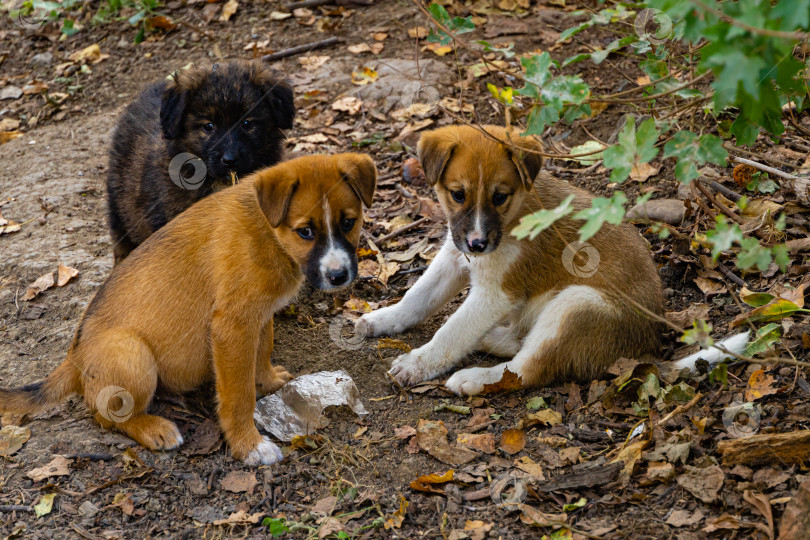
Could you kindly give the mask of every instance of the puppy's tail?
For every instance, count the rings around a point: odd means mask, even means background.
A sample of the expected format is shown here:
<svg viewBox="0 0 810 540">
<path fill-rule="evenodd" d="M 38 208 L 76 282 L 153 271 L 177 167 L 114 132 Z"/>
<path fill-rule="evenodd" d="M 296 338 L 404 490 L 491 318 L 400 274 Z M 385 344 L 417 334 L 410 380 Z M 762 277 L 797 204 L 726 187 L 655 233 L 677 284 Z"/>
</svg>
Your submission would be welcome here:
<svg viewBox="0 0 810 540">
<path fill-rule="evenodd" d="M 732 356 L 727 353 L 722 351 L 719 347 L 739 355 L 743 353 L 748 343 L 748 339 L 750 332 L 744 332 L 727 338 L 723 340 L 706 350 L 702 350 L 678 361 L 674 365 L 676 370 L 687 368 L 694 371 L 696 363 L 700 358 L 707 361 L 710 367 Z"/>
<path fill-rule="evenodd" d="M 27 414 L 34 413 L 58 403 L 66 396 L 81 390 L 80 375 L 70 360 L 66 360 L 44 380 L 21 387 L 8 389 L 0 388 L 0 413 Z"/>
</svg>

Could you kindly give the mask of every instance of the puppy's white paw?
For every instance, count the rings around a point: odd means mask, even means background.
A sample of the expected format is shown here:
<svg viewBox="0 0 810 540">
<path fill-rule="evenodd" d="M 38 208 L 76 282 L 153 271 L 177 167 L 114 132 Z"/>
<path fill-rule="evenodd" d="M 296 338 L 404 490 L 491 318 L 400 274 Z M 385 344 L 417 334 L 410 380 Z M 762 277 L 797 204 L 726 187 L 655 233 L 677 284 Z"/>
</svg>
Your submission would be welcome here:
<svg viewBox="0 0 810 540">
<path fill-rule="evenodd" d="M 477 395 L 483 391 L 484 384 L 480 379 L 480 372 L 485 370 L 481 368 L 469 368 L 457 372 L 449 378 L 445 385 L 448 390 L 459 396 L 466 396 Z"/>
<path fill-rule="evenodd" d="M 437 364 L 430 360 L 430 353 L 420 348 L 399 356 L 393 362 L 389 372 L 402 386 L 411 386 L 420 382 L 431 379 L 441 374 L 442 370 L 437 368 Z"/>
<path fill-rule="evenodd" d="M 400 333 L 407 328 L 400 313 L 396 310 L 394 306 L 382 308 L 370 313 L 363 315 L 355 324 L 355 334 L 364 337 L 376 337 L 382 335 L 388 335 Z"/>
<path fill-rule="evenodd" d="M 283 459 L 283 455 L 279 447 L 265 436 L 255 449 L 251 451 L 244 461 L 246 465 L 250 466 L 267 465 L 271 465 L 280 461 Z"/>
<path fill-rule="evenodd" d="M 471 396 L 481 394 L 485 385 L 498 383 L 503 377 L 505 363 L 500 365 L 489 368 L 474 367 L 461 370 L 452 375 L 445 384 L 446 388 L 457 395 L 462 396 Z"/>
</svg>

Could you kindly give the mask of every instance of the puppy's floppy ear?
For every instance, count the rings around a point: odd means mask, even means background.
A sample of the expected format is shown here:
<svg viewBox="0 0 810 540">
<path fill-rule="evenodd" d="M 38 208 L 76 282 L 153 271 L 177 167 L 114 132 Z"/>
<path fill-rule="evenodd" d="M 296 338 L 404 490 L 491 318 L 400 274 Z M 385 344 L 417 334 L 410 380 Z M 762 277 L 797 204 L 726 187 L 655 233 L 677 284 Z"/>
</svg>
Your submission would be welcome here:
<svg viewBox="0 0 810 540">
<path fill-rule="evenodd" d="M 517 169 L 525 189 L 531 190 L 533 186 L 534 180 L 541 169 L 543 164 L 543 159 L 541 155 L 535 152 L 543 151 L 543 149 L 540 143 L 530 136 L 522 137 L 517 136 L 511 139 L 512 144 L 518 148 L 508 148 L 511 158 Z"/>
<path fill-rule="evenodd" d="M 374 193 L 376 188 L 377 172 L 376 167 L 372 159 L 367 154 L 355 153 L 345 153 L 337 156 L 337 166 L 343 180 L 347 182 L 357 196 L 366 207 L 370 207 L 372 203 Z"/>
<path fill-rule="evenodd" d="M 268 87 L 269 92 L 267 96 L 274 116 L 277 124 L 280 129 L 292 129 L 295 115 L 294 97 L 293 90 L 290 85 L 283 81 L 278 80 Z"/>
<path fill-rule="evenodd" d="M 259 205 L 271 226 L 275 228 L 279 226 L 287 216 L 292 198 L 300 183 L 298 176 L 286 166 L 269 168 L 258 174 L 258 178 L 254 182 L 254 187 Z"/>
<path fill-rule="evenodd" d="M 447 129 L 442 130 L 436 130 L 423 133 L 417 146 L 417 152 L 418 158 L 422 166 L 429 184 L 433 186 L 438 183 L 455 149 L 457 142 L 457 138 L 449 135 Z"/>
<path fill-rule="evenodd" d="M 269 68 L 265 62 L 252 60 L 245 64 L 249 70 L 251 82 L 260 89 L 271 110 L 276 124 L 281 129 L 292 129 L 295 114 L 294 96 L 292 87 L 283 79 L 283 73 L 277 70 Z"/>
<path fill-rule="evenodd" d="M 175 73 L 172 78 L 163 91 L 160 113 L 160 122 L 161 128 L 166 139 L 172 140 L 177 138 L 180 134 L 187 101 L 187 92 L 181 89 L 176 80 L 177 74 Z"/>
</svg>

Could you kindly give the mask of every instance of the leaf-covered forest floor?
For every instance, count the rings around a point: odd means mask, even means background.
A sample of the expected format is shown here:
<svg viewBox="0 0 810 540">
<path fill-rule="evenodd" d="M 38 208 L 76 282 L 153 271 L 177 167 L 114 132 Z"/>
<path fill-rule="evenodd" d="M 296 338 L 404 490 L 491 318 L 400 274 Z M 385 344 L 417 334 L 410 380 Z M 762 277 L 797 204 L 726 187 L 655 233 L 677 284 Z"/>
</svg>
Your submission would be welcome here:
<svg viewBox="0 0 810 540">
<path fill-rule="evenodd" d="M 597 381 L 464 399 L 450 395 L 438 381 L 403 390 L 392 385 L 385 372 L 402 347 L 425 344 L 462 298 L 427 323 L 387 342 L 353 342 L 347 321 L 403 295 L 435 253 L 444 233 L 440 209 L 422 177 L 402 173 L 421 131 L 471 117 L 482 123 L 503 123 L 503 111 L 486 86 L 510 81 L 488 71 L 470 51 L 443 51 L 419 38 L 429 23 L 411 2 L 388 0 L 368 6 L 321 6 L 283 18 L 280 2 L 241 2 L 229 21 L 220 20 L 223 3 L 171 2 L 163 13 L 186 24 L 148 34 L 144 43 L 133 45 L 134 30 L 125 20 L 86 28 L 64 41 L 56 24 L 24 31 L 4 17 L 0 28 L 0 133 L 0 205 L 3 218 L 22 227 L 0 234 L 0 380 L 3 386 L 27 384 L 43 377 L 63 360 L 82 311 L 113 266 L 105 212 L 106 155 L 116 115 L 145 85 L 187 64 L 247 58 L 335 35 L 339 44 L 282 60 L 274 64 L 295 84 L 298 115 L 287 149 L 297 153 L 368 151 L 380 167 L 379 189 L 364 228 L 381 253 L 364 252 L 360 281 L 334 297 L 306 289 L 277 320 L 274 359 L 294 374 L 343 369 L 354 378 L 369 414 L 361 420 L 342 408 L 329 412 L 330 426 L 286 449 L 284 462 L 255 470 L 231 459 L 215 428 L 210 388 L 157 407 L 179 423 L 188 443 L 177 452 L 150 453 L 120 434 L 100 430 L 77 397 L 26 422 L 22 431 L 5 431 L 0 446 L 31 436 L 23 446 L 0 461 L 0 538 L 260 537 L 287 532 L 290 537 L 358 537 L 535 538 L 545 534 L 563 538 L 774 538 L 807 538 L 810 497 L 807 470 L 810 379 L 807 369 L 786 364 L 731 362 L 725 384 L 705 374 L 684 379 L 668 372 L 666 361 L 687 351 L 672 330 L 664 332 L 658 358 L 623 359 Z M 664 283 L 668 318 L 683 327 L 705 317 L 719 338 L 735 332 L 734 319 L 751 308 L 738 299 L 754 290 L 802 302 L 809 266 L 798 250 L 784 274 L 775 268 L 743 274 L 693 240 L 706 224 L 703 207 L 714 204 L 674 181 L 672 160 L 657 160 L 622 187 L 630 200 L 652 190 L 654 199 L 685 200 L 682 216 L 665 240 L 641 224 Z M 477 2 L 478 28 L 470 36 L 497 44 L 515 43 L 515 51 L 549 50 L 556 60 L 604 46 L 614 38 L 603 29 L 590 29 L 559 45 L 559 33 L 581 21 L 564 2 L 534 3 L 517 17 L 514 2 Z M 759 203 L 745 219 L 755 220 L 777 207 L 788 214 L 790 238 L 807 238 L 807 211 L 791 192 L 751 193 L 733 179 L 732 167 L 713 167 L 704 174 Z M 631 109 L 612 104 L 588 118 L 546 133 L 558 152 L 594 140 L 613 141 Z M 637 64 L 615 53 L 599 66 L 585 61 L 569 68 L 605 94 L 645 83 Z M 546 168 L 566 180 L 604 196 L 614 190 L 603 167 L 551 159 Z M 810 341 L 809 321 L 798 313 L 779 322 L 782 338 L 772 355 L 806 360 Z M 753 151 L 797 168 L 806 164 L 809 142 L 787 137 L 778 145 L 761 136 Z M 64 286 L 50 288 L 29 301 L 22 300 L 29 285 L 62 263 L 80 272 Z M 381 243 L 380 238 L 417 220 L 417 225 Z M 51 462 L 54 468 L 42 476 L 31 472 Z M 467 364 L 497 362 L 477 354 Z M 95 44 L 84 59 L 70 56 Z M 806 112 L 798 121 L 810 129 Z"/>
</svg>

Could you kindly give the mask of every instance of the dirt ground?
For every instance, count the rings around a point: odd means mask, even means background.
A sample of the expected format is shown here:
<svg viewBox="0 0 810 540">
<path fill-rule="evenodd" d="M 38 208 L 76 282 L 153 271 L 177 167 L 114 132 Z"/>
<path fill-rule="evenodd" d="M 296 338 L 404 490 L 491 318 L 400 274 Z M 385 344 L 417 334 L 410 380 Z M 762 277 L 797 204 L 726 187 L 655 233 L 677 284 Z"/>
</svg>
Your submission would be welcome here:
<svg viewBox="0 0 810 540">
<path fill-rule="evenodd" d="M 179 2 L 166 13 L 190 23 L 134 46 L 134 30 L 124 21 L 92 26 L 63 42 L 53 25 L 25 32 L 5 18 L 0 23 L 0 83 L 21 86 L 40 80 L 69 96 L 56 108 L 35 94 L 0 102 L 0 119 L 20 119 L 23 135 L 0 146 L 0 210 L 5 218 L 23 224 L 20 231 L 0 236 L 0 383 L 8 387 L 40 380 L 62 362 L 82 312 L 113 266 L 106 221 L 104 185 L 111 132 L 120 110 L 147 84 L 186 64 L 243 58 L 335 35 L 344 40 L 338 46 L 302 55 L 331 57 L 323 66 L 307 71 L 297 55 L 276 64 L 295 83 L 299 114 L 287 148 L 292 152 L 369 151 L 377 160 L 381 175 L 380 190 L 366 223 L 366 237 L 378 238 L 399 225 L 427 216 L 423 225 L 382 247 L 388 252 L 403 251 L 425 239 L 424 255 L 403 262 L 386 284 L 368 275 L 334 297 L 307 288 L 276 320 L 274 360 L 294 374 L 343 369 L 353 377 L 369 415 L 361 419 L 344 409 L 329 412 L 331 424 L 297 447 L 285 446 L 288 457 L 280 464 L 253 470 L 232 459 L 216 434 L 205 432 L 214 418 L 210 388 L 157 407 L 178 422 L 187 440 L 206 439 L 207 446 L 164 453 L 145 452 L 125 436 L 100 429 L 77 397 L 24 423 L 32 437 L 17 453 L 0 461 L 0 538 L 266 537 L 284 519 L 292 537 L 533 538 L 554 532 L 555 526 L 538 527 L 531 510 L 496 503 L 498 479 L 529 488 L 523 503 L 582 538 L 729 538 L 766 537 L 807 478 L 805 467 L 778 462 L 756 467 L 720 465 L 717 442 L 730 439 L 722 417 L 725 406 L 742 399 L 750 375 L 760 366 L 734 362 L 729 369 L 729 386 L 721 387 L 702 376 L 688 382 L 706 397 L 694 409 L 648 429 L 675 406 L 654 413 L 646 424 L 617 402 L 611 407 L 601 399 L 620 371 L 591 382 L 467 399 L 456 398 L 434 383 L 407 393 L 392 385 L 385 372 L 400 350 L 369 341 L 354 349 L 333 338 L 336 324 L 400 296 L 419 276 L 444 232 L 432 192 L 425 185 L 402 180 L 401 164 L 412 155 L 420 128 L 417 121 L 391 120 L 385 98 L 395 91 L 352 85 L 350 72 L 367 65 L 400 86 L 417 58 L 442 91 L 474 106 L 478 120 L 498 122 L 500 113 L 486 90 L 487 76 L 458 85 L 457 64 L 473 63 L 470 56 L 439 56 L 420 50 L 406 30 L 427 23 L 411 2 L 391 1 L 314 12 L 326 26 L 301 24 L 306 18 L 271 19 L 284 6 L 275 2 L 243 2 L 231 21 L 204 21 L 203 3 Z M 726 335 L 740 308 L 722 293 L 708 296 L 695 283 L 698 269 L 688 244 L 672 238 L 664 242 L 641 226 L 650 243 L 666 289 L 667 311 L 678 312 L 705 301 L 716 335 Z M 763 433 L 802 430 L 810 424 L 810 386 L 804 369 L 766 366 L 780 392 L 764 399 L 756 428 Z M 489 434 L 499 444 L 464 464 L 450 465 L 421 450 L 408 427 L 422 429 L 432 421 L 443 421 L 452 445 L 461 433 Z M 504 33 L 489 37 L 514 41 L 518 50 L 552 47 L 560 31 L 579 20 L 560 7 L 538 6 L 514 29 L 516 22 L 503 16 Z M 645 455 L 630 477 L 612 464 L 634 429 L 646 425 L 647 450 L 685 452 L 681 457 Z M 53 77 L 54 67 L 74 52 L 96 42 L 108 57 L 66 81 Z M 53 287 L 29 302 L 21 299 L 29 284 L 60 264 L 79 270 L 78 276 L 63 287 Z M 610 193 L 605 169 L 583 172 L 559 161 L 548 166 L 560 176 L 600 194 Z M 601 91 L 621 91 L 629 81 L 584 62 L 579 73 Z M 427 342 L 462 297 L 447 310 L 397 339 L 415 347 Z M 541 396 L 560 420 L 522 425 L 529 400 Z M 66 474 L 34 482 L 26 473 L 50 462 L 59 454 L 72 461 Z M 622 111 L 607 112 L 587 125 L 590 132 L 607 141 L 622 121 Z M 408 487 L 418 476 L 455 470 L 455 481 L 437 484 L 433 493 Z M 799 358 L 806 356 L 807 321 L 796 318 L 789 345 Z M 360 97 L 366 107 L 354 116 L 329 107 L 343 94 Z M 674 196 L 678 191 L 668 163 L 660 171 L 656 197 Z M 681 345 L 666 331 L 658 360 L 668 359 Z M 385 43 L 379 55 L 350 53 L 347 45 Z M 783 284 L 797 286 L 807 271 L 806 261 L 781 278 Z M 53 510 L 38 518 L 31 509 L 48 494 L 56 494 Z M 517 452 L 503 442 L 517 426 L 526 440 Z M 564 141 L 569 148 L 588 139 L 586 132 L 574 128 Z M 473 415 L 434 409 L 442 404 L 471 407 Z M 251 523 L 232 516 L 240 511 L 273 519 Z M 54 58 L 44 65 L 32 65 L 33 56 L 46 52 Z M 618 57 L 618 67 L 634 78 L 638 70 Z M 604 45 L 611 39 L 595 30 L 589 38 Z M 452 122 L 452 117 L 432 117 L 432 127 Z M 494 363 L 495 359 L 477 355 L 466 363 Z M 765 499 L 770 517 L 753 502 Z M 638 194 L 639 186 L 623 186 L 629 196 Z M 553 53 L 562 58 L 578 45 Z M 720 474 L 720 486 L 704 478 Z"/>
</svg>

